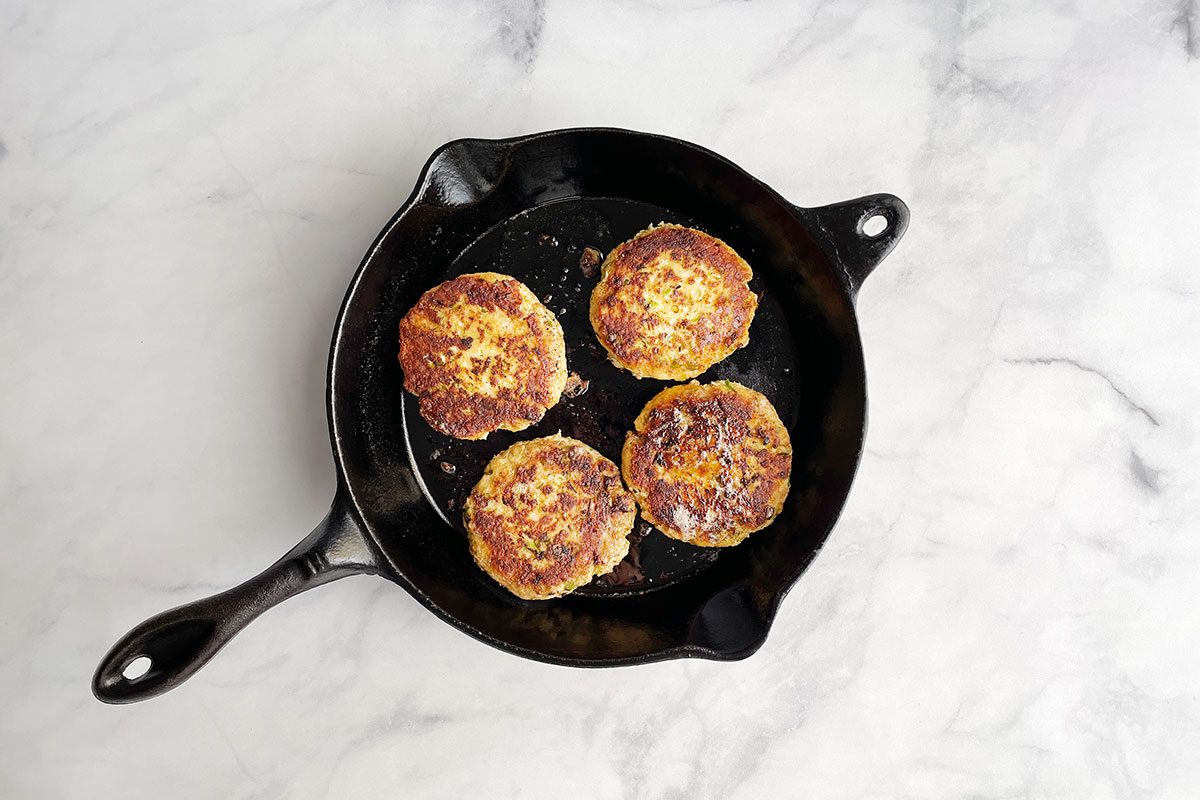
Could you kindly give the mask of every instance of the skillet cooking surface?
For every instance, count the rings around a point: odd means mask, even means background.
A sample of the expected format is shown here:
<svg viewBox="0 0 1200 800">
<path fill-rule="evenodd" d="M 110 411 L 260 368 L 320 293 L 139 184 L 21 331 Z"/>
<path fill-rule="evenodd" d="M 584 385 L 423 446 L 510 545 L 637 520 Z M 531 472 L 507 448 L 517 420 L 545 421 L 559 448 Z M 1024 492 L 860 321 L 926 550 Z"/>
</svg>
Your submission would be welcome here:
<svg viewBox="0 0 1200 800">
<path fill-rule="evenodd" d="M 512 275 L 526 284 L 556 314 L 564 329 L 569 369 L 590 383 L 587 391 L 576 399 L 565 396 L 540 422 L 521 432 L 495 432 L 483 441 L 456 440 L 432 430 L 418 414 L 415 401 L 404 404 L 413 456 L 431 501 L 463 534 L 461 507 L 492 456 L 517 441 L 560 432 L 591 445 L 619 465 L 622 445 L 636 415 L 653 395 L 673 382 L 637 378 L 613 365 L 595 336 L 588 315 L 589 296 L 599 277 L 586 278 L 578 265 L 583 247 L 594 246 L 604 254 L 652 223 L 671 222 L 698 227 L 696 221 L 649 203 L 607 198 L 575 198 L 554 202 L 511 217 L 481 235 L 452 264 L 440 281 L 470 272 L 493 271 Z M 766 290 L 766 283 L 756 275 L 750 288 L 762 298 L 752 326 L 749 344 L 698 378 L 702 383 L 727 377 L 765 393 L 790 429 L 797 424 L 796 357 L 782 309 Z M 576 591 L 596 595 L 626 594 L 648 591 L 668 585 L 708 565 L 719 556 L 719 549 L 698 547 L 673 540 L 639 520 L 631 537 L 631 554 L 611 573 Z M 728 232 L 707 231 L 721 237 Z"/>
</svg>

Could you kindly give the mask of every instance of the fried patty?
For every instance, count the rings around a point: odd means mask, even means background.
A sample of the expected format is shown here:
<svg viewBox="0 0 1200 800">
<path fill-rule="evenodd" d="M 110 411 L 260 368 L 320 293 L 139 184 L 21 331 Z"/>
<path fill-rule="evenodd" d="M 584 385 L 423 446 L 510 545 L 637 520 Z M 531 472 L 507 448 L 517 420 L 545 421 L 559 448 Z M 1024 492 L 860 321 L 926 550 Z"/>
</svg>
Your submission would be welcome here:
<svg viewBox="0 0 1200 800">
<path fill-rule="evenodd" d="M 509 276 L 493 273 L 474 273 L 449 280 L 424 293 L 399 324 L 399 360 L 404 372 L 404 388 L 418 397 L 421 416 L 436 430 L 459 439 L 482 439 L 495 430 L 519 431 L 541 419 L 545 412 L 559 401 L 568 376 L 563 331 L 557 319 L 524 284 Z"/>
<path fill-rule="evenodd" d="M 622 485 L 617 465 L 579 440 L 555 435 L 517 443 L 494 457 L 464 505 L 464 522 L 469 534 L 470 551 L 480 567 L 515 596 L 531 600 L 559 597 L 612 570 L 626 556 L 636 511 L 633 499 Z"/>
<path fill-rule="evenodd" d="M 590 318 L 597 337 L 614 363 L 641 378 L 685 380 L 695 377 L 749 342 L 749 330 L 758 301 L 747 285 L 753 274 L 749 265 L 726 243 L 701 231 L 673 224 L 662 224 L 645 229 L 610 252 L 601 266 L 601 279 L 591 295 Z"/>
<path fill-rule="evenodd" d="M 751 533 L 767 526 L 780 512 L 789 490 L 792 452 L 789 434 L 771 403 L 762 394 L 729 380 L 703 385 L 695 382 L 665 389 L 651 399 L 635 420 L 635 430 L 628 434 L 622 453 L 622 475 L 641 509 L 643 517 L 668 536 L 700 546 L 723 547 L 739 544 Z"/>
</svg>

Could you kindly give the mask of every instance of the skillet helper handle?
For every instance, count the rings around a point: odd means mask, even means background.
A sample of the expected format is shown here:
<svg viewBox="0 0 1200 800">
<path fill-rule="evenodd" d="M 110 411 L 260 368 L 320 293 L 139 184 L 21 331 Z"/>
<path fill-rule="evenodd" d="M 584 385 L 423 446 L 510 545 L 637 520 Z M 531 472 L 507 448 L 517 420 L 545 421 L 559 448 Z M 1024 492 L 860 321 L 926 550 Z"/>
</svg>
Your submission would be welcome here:
<svg viewBox="0 0 1200 800">
<path fill-rule="evenodd" d="M 290 597 L 338 578 L 377 571 L 373 554 L 339 496 L 325 519 L 288 554 L 253 578 L 229 590 L 158 614 L 129 631 L 103 658 L 93 678 L 93 692 L 100 701 L 112 704 L 130 703 L 154 697 L 182 684 L 214 656 L 232 637 L 268 609 Z M 134 672 L 129 666 L 145 665 L 144 658 L 149 660 L 148 670 Z"/>
<path fill-rule="evenodd" d="M 891 251 L 903 236 L 908 226 L 910 214 L 907 205 L 899 198 L 890 194 L 874 194 L 831 205 L 801 210 L 810 225 L 818 231 L 844 275 L 851 297 L 856 296 L 864 281 Z M 879 223 L 876 217 L 882 218 L 883 229 L 878 229 Z"/>
</svg>

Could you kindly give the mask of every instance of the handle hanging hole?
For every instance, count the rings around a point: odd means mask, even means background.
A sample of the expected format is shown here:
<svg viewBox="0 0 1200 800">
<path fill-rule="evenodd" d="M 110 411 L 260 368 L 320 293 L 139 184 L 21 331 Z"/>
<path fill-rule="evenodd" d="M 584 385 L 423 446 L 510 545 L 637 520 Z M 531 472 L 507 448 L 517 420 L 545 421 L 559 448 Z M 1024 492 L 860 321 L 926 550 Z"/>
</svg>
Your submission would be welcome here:
<svg viewBox="0 0 1200 800">
<path fill-rule="evenodd" d="M 152 660 L 146 656 L 139 656 L 129 662 L 122 670 L 122 674 L 125 679 L 131 681 L 137 681 L 146 675 L 149 671 L 152 665 Z"/>
<path fill-rule="evenodd" d="M 889 224 L 886 218 L 881 214 L 877 213 L 873 213 L 863 219 L 859 226 L 859 233 L 869 238 L 875 238 L 881 235 L 889 228 Z"/>
</svg>

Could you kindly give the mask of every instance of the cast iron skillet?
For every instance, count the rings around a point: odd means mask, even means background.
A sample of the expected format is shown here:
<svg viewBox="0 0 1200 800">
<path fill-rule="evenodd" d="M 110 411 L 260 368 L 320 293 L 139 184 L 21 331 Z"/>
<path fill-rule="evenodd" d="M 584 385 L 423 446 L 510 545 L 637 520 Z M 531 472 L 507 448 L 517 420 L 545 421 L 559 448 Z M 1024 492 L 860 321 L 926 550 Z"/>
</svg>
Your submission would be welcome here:
<svg viewBox="0 0 1200 800">
<path fill-rule="evenodd" d="M 780 602 L 823 544 L 845 500 L 858 462 L 865 432 L 865 370 L 852 300 L 862 282 L 902 236 L 909 218 L 904 202 L 882 193 L 820 208 L 797 208 L 727 159 L 683 140 L 617 129 L 567 129 L 502 140 L 461 139 L 438 148 L 424 168 L 413 194 L 382 231 L 354 276 L 335 324 L 327 381 L 329 429 L 339 480 L 329 515 L 302 542 L 261 574 L 226 592 L 167 611 L 134 628 L 107 653 L 94 676 L 93 692 L 106 703 L 144 700 L 180 685 L 255 617 L 290 596 L 338 578 L 367 572 L 392 579 L 444 620 L 488 644 L 528 658 L 571 666 L 612 666 L 686 657 L 732 660 L 749 656 L 762 644 Z M 629 558 L 615 572 L 563 599 L 541 602 L 520 601 L 491 581 L 471 560 L 461 527 L 459 507 L 492 455 L 516 441 L 559 431 L 582 440 L 614 460 L 639 408 L 666 383 L 635 379 L 607 362 L 588 324 L 587 300 L 594 281 L 579 269 L 580 250 L 589 245 L 605 252 L 647 225 L 664 221 L 693 225 L 724 239 L 751 263 L 761 300 L 748 345 L 699 379 L 731 378 L 767 394 L 790 429 L 795 453 L 790 497 L 774 524 L 734 549 L 710 550 L 677 543 L 638 521 Z M 570 368 L 591 383 L 586 394 L 564 400 L 537 425 L 518 434 L 498 433 L 481 442 L 455 442 L 430 430 L 404 391 L 396 357 L 398 321 L 424 290 L 453 275 L 486 269 L 511 274 L 529 285 L 560 317 L 566 335 Z M 129 680 L 122 672 L 143 655 L 152 663 L 145 675 Z M 873 237 L 863 232 L 864 221 L 880 215 L 887 226 Z"/>
</svg>

